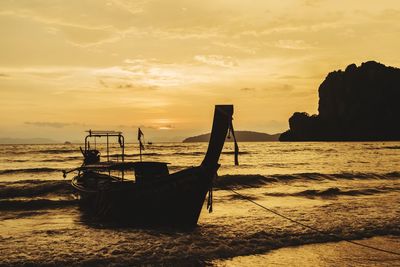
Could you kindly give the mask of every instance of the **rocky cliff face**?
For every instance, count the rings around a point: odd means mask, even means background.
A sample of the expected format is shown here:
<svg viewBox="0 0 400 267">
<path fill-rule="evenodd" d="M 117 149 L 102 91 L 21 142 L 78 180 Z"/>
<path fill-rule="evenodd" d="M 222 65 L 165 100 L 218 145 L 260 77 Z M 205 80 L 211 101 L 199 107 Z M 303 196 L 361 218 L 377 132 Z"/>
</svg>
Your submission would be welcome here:
<svg viewBox="0 0 400 267">
<path fill-rule="evenodd" d="M 330 72 L 319 88 L 319 114 L 310 116 L 306 113 L 295 112 L 289 120 L 290 129 L 279 137 L 281 141 L 347 141 L 382 140 L 400 140 L 400 69 L 386 66 L 370 60 L 358 67 L 354 64 L 349 65 L 344 71 L 338 71 Z"/>
</svg>

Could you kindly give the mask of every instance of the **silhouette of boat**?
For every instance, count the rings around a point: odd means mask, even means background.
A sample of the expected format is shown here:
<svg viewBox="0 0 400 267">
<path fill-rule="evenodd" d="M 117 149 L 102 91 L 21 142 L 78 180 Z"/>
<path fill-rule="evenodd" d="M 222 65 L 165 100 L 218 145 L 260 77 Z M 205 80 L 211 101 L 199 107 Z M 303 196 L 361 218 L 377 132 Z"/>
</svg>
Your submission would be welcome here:
<svg viewBox="0 0 400 267">
<path fill-rule="evenodd" d="M 128 222 L 135 225 L 151 226 L 156 225 L 166 225 L 184 227 L 191 227 L 196 225 L 207 193 L 209 191 L 207 207 L 212 212 L 212 188 L 213 180 L 216 176 L 219 166 L 218 162 L 228 131 L 230 131 L 235 139 L 232 125 L 233 105 L 216 105 L 215 110 L 211 136 L 205 157 L 200 165 L 169 174 L 167 163 L 161 162 L 124 162 L 124 138 L 121 132 L 105 131 L 90 131 L 85 140 L 85 150 L 81 149 L 84 156 L 84 162 L 82 166 L 69 171 L 64 171 L 64 178 L 68 172 L 78 171 L 78 175 L 72 179 L 71 184 L 80 195 L 83 211 L 99 219 L 117 222 Z M 106 136 L 107 142 L 107 162 L 101 162 L 98 150 L 90 148 L 89 138 Z M 111 161 L 109 153 L 109 137 L 117 137 L 122 151 L 120 162 Z M 135 173 L 135 180 L 124 179 L 124 175 L 131 171 Z M 235 164 L 237 164 L 238 147 L 235 140 Z M 121 176 L 114 176 L 112 172 L 119 172 Z"/>
</svg>

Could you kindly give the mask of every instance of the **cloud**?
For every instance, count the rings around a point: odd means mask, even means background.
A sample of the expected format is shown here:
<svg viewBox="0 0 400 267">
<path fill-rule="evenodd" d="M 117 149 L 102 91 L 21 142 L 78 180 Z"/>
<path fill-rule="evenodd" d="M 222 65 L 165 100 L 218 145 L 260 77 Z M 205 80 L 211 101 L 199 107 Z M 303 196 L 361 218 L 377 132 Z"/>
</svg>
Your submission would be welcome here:
<svg viewBox="0 0 400 267">
<path fill-rule="evenodd" d="M 102 28 L 96 29 L 92 29 L 78 26 L 64 25 L 57 25 L 59 32 L 63 34 L 70 44 L 75 45 L 81 47 L 89 47 L 107 43 L 111 43 L 116 42 L 122 39 L 122 35 L 117 31 L 113 27 L 109 26 Z"/>
<path fill-rule="evenodd" d="M 376 16 L 377 21 L 378 20 L 399 20 L 400 18 L 400 9 L 386 9 Z"/>
<path fill-rule="evenodd" d="M 59 80 L 71 77 L 75 75 L 81 75 L 82 73 L 86 73 L 92 70 L 91 68 L 68 66 L 53 66 L 47 65 L 49 66 L 42 66 L 20 67 L 0 67 L 0 77 L 12 77 L 19 80 L 24 79 L 33 79 L 37 80 L 38 78 L 43 79 L 55 80 Z M 4 72 L 10 73 L 6 75 Z"/>
<path fill-rule="evenodd" d="M 242 88 L 239 90 L 247 92 L 251 92 L 256 90 L 256 88 L 246 87 Z"/>
<path fill-rule="evenodd" d="M 117 88 L 120 89 L 133 89 L 138 90 L 136 89 L 143 90 L 153 90 L 157 88 L 156 86 L 140 86 L 130 83 L 127 83 L 123 84 L 119 84 L 115 87 Z"/>
<path fill-rule="evenodd" d="M 171 124 L 142 124 L 138 125 L 130 125 L 132 126 L 124 125 L 118 125 L 117 127 L 121 129 L 124 128 L 138 128 L 146 130 L 170 130 L 175 128 L 175 126 Z"/>
<path fill-rule="evenodd" d="M 103 79 L 99 79 L 99 82 L 103 87 L 108 88 L 109 88 L 109 86 Z"/>
<path fill-rule="evenodd" d="M 133 88 L 142 90 L 155 89 L 161 87 L 171 87 L 181 85 L 187 82 L 189 73 L 187 73 L 188 68 L 184 68 L 185 66 L 181 64 L 167 63 L 151 59 L 147 60 L 135 59 L 125 59 L 123 65 L 96 69 L 93 71 L 93 75 L 99 77 L 107 86 L 122 89 Z"/>
<path fill-rule="evenodd" d="M 55 122 L 34 122 L 28 121 L 23 124 L 34 126 L 37 127 L 43 127 L 58 128 L 62 128 L 68 126 L 72 126 L 79 125 L 84 126 L 84 124 L 75 123 L 71 123 Z"/>
<path fill-rule="evenodd" d="M 148 86 L 143 85 L 128 81 L 130 80 L 129 78 L 125 79 L 111 78 L 104 77 L 97 80 L 99 81 L 99 82 L 102 87 L 109 89 L 116 89 L 119 91 L 143 91 L 154 90 L 159 89 L 157 88 L 159 87 L 150 85 Z"/>
<path fill-rule="evenodd" d="M 48 71 L 44 71 L 36 70 L 38 71 L 33 71 L 25 73 L 28 75 L 38 77 L 42 79 L 47 79 L 54 80 L 63 79 L 68 77 L 72 74 L 70 72 Z"/>
<path fill-rule="evenodd" d="M 288 84 L 284 84 L 281 88 L 281 91 L 289 92 L 294 90 L 295 87 L 292 85 Z"/>
<path fill-rule="evenodd" d="M 238 43 L 225 42 L 217 41 L 218 42 L 213 42 L 213 45 L 224 48 L 232 49 L 243 53 L 252 55 L 256 54 L 256 51 L 254 43 L 252 46 L 248 45 L 247 46 L 238 44 Z"/>
<path fill-rule="evenodd" d="M 307 6 L 311 7 L 309 6 L 315 7 L 313 6 L 318 6 L 324 1 L 322 0 L 303 0 L 302 3 L 303 1 L 303 5 Z"/>
<path fill-rule="evenodd" d="M 238 65 L 236 61 L 232 57 L 228 57 L 220 55 L 198 55 L 194 56 L 194 58 L 196 61 L 209 65 L 218 66 L 227 68 L 231 68 L 236 66 Z"/>
<path fill-rule="evenodd" d="M 280 48 L 297 50 L 301 50 L 310 49 L 314 48 L 314 47 L 308 44 L 303 40 L 278 40 L 275 44 L 276 47 Z"/>
<path fill-rule="evenodd" d="M 117 6 L 124 10 L 128 11 L 129 13 L 133 15 L 137 15 L 144 12 L 143 5 L 148 1 L 138 0 L 134 1 L 124 0 L 112 0 L 106 4 L 109 6 L 115 5 Z"/>
<path fill-rule="evenodd" d="M 120 24 L 124 17 L 132 16 L 132 11 L 129 11 L 121 5 L 116 5 L 112 8 L 106 6 L 99 3 L 92 6 L 96 11 L 96 15 L 87 12 L 83 5 L 71 2 L 67 5 L 60 6 L 54 2 L 50 1 L 46 4 L 38 5 L 28 3 L 22 4 L 20 2 L 16 2 L 8 6 L 3 6 L 4 10 L 0 12 L 0 15 L 18 18 L 27 21 L 40 23 L 48 34 L 61 36 L 71 45 L 82 47 L 89 47 L 107 43 L 111 43 L 116 42 L 123 38 L 126 32 L 132 30 L 129 22 Z M 124 1 L 115 1 L 119 3 Z"/>
<path fill-rule="evenodd" d="M 267 86 L 268 87 L 263 88 L 263 97 L 280 97 L 285 96 L 289 98 L 298 93 L 299 89 L 297 89 L 294 85 L 288 84 L 277 83 L 273 83 Z"/>
<path fill-rule="evenodd" d="M 166 125 L 161 125 L 157 128 L 160 130 L 170 130 L 176 127 L 172 126 L 174 125 L 168 124 Z"/>
</svg>

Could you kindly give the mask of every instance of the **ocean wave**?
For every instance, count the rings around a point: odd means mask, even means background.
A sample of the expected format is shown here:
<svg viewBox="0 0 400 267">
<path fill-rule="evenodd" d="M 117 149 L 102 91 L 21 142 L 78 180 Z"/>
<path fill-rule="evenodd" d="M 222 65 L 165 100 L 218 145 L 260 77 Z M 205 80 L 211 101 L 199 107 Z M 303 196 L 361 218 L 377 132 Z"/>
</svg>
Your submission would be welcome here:
<svg viewBox="0 0 400 267">
<path fill-rule="evenodd" d="M 279 181 L 276 178 L 263 176 L 261 175 L 223 175 L 223 176 L 216 177 L 218 178 L 214 181 L 214 187 L 217 189 L 224 189 L 229 187 L 232 186 L 236 188 L 238 187 L 242 188 L 251 187 L 258 187 L 270 183 Z"/>
<path fill-rule="evenodd" d="M 76 160 L 80 159 L 83 160 L 83 156 L 81 155 L 77 156 L 69 156 L 64 159 L 72 160 Z"/>
<path fill-rule="evenodd" d="M 323 197 L 330 198 L 328 197 L 347 196 L 354 196 L 371 195 L 384 193 L 392 191 L 398 191 L 400 188 L 385 187 L 387 188 L 369 188 L 359 189 L 343 190 L 336 187 L 332 187 L 327 189 L 322 190 L 310 189 L 298 192 L 288 193 L 278 192 L 264 193 L 264 195 L 269 196 L 281 197 L 292 196 L 308 197 L 310 198 L 319 197 Z"/>
<path fill-rule="evenodd" d="M 400 149 L 400 146 L 387 146 L 383 148 L 390 149 Z"/>
<path fill-rule="evenodd" d="M 40 160 L 40 162 L 65 162 L 66 160 L 67 159 L 57 158 L 53 159 L 55 158 L 51 159 L 48 159 Z"/>
<path fill-rule="evenodd" d="M 224 151 L 222 152 L 220 153 L 222 154 L 229 155 L 233 155 L 236 153 L 233 151 Z M 238 155 L 239 154 L 240 155 L 244 155 L 251 154 L 250 152 L 244 151 L 239 151 Z"/>
<path fill-rule="evenodd" d="M 39 150 L 28 152 L 31 153 L 48 154 L 57 154 L 74 153 L 78 153 L 79 151 L 79 149 L 49 149 L 45 150 Z"/>
<path fill-rule="evenodd" d="M 14 163 L 33 162 L 65 162 L 71 160 L 83 160 L 82 154 L 78 156 L 70 156 L 64 157 L 48 158 L 44 159 L 40 158 L 20 159 L 16 159 L 10 158 L 12 159 L 6 159 L 2 161 Z M 1 173 L 1 169 L 0 171 Z"/>
<path fill-rule="evenodd" d="M 389 149 L 393 149 L 395 150 L 400 149 L 400 146 L 396 145 L 391 145 L 387 146 L 375 147 L 376 146 L 368 147 L 367 147 L 363 149 L 372 150 L 376 150 Z"/>
<path fill-rule="evenodd" d="M 224 189 L 228 187 L 242 188 L 259 187 L 267 184 L 274 183 L 295 181 L 302 180 L 306 181 L 313 180 L 317 181 L 332 180 L 366 180 L 370 179 L 395 180 L 400 179 L 400 172 L 390 172 L 382 174 L 372 173 L 338 173 L 334 174 L 312 173 L 284 174 L 268 175 L 269 176 L 259 175 L 227 175 L 219 176 L 216 180 L 214 184 L 215 188 L 220 189 Z"/>
<path fill-rule="evenodd" d="M 168 157 L 176 155 L 179 156 L 190 156 L 205 155 L 205 153 L 203 152 L 181 152 L 165 153 L 150 152 L 146 153 L 142 153 L 141 155 L 143 156 L 168 156 Z M 133 154 L 124 154 L 124 156 L 128 158 L 133 157 L 139 157 L 140 155 L 138 152 Z M 120 154 L 111 154 L 110 157 L 119 157 L 122 155 Z M 106 157 L 106 155 L 102 155 L 102 157 Z"/>
<path fill-rule="evenodd" d="M 27 159 L 7 159 L 3 161 L 10 162 L 19 162 L 19 163 L 31 161 Z"/>
<path fill-rule="evenodd" d="M 78 201 L 74 199 L 68 200 L 60 200 L 40 199 L 18 200 L 10 200 L 6 199 L 8 200 L 0 200 L 0 210 L 36 210 L 41 209 L 60 208 L 68 206 L 75 205 Z"/>
<path fill-rule="evenodd" d="M 8 169 L 0 170 L 0 175 L 10 174 L 23 173 L 44 173 L 57 172 L 61 172 L 61 169 L 53 168 L 41 167 L 43 168 L 31 168 L 13 169 Z"/>
<path fill-rule="evenodd" d="M 166 155 L 175 155 L 192 156 L 203 156 L 207 153 L 203 151 L 197 151 L 195 152 L 175 152 L 171 154 L 163 154 Z M 224 151 L 220 153 L 226 155 L 232 155 L 236 152 L 232 151 Z M 251 154 L 249 152 L 243 151 L 239 151 L 239 155 Z"/>
<path fill-rule="evenodd" d="M 269 151 L 271 152 L 269 153 L 276 154 L 289 153 L 302 152 L 300 153 L 307 152 L 328 153 L 333 153 L 338 152 L 338 150 L 331 148 L 320 148 L 306 147 L 296 148 L 292 147 L 290 148 L 282 148 L 278 150 Z"/>
<path fill-rule="evenodd" d="M 142 153 L 142 156 L 161 156 L 164 154 L 158 153 L 154 153 L 150 152 L 148 153 Z M 139 157 L 140 155 L 139 153 L 136 153 L 132 154 L 124 154 L 124 157 L 127 158 L 135 157 Z M 121 154 L 117 153 L 112 153 L 114 154 L 109 154 L 109 157 L 116 158 L 116 157 L 121 158 Z M 107 158 L 107 156 L 104 152 L 104 154 L 101 154 L 102 159 L 103 158 Z"/>
<path fill-rule="evenodd" d="M 205 152 L 175 152 L 170 155 L 185 156 L 204 156 L 205 154 Z"/>
<path fill-rule="evenodd" d="M 72 160 L 82 160 L 83 162 L 83 156 L 81 155 L 79 156 L 70 156 L 63 158 L 51 158 L 40 160 L 37 161 L 39 162 L 66 162 Z"/>
<path fill-rule="evenodd" d="M 11 150 L 3 151 L 7 154 L 12 155 L 16 155 L 35 154 L 56 154 L 75 153 L 80 153 L 79 149 L 50 149 L 36 150 L 32 150 L 26 149 L 28 150 Z"/>
<path fill-rule="evenodd" d="M 312 180 L 316 181 L 333 180 L 367 180 L 369 179 L 396 180 L 400 179 L 400 172 L 391 172 L 383 174 L 363 173 L 348 173 L 328 174 L 314 173 L 284 174 L 266 176 L 262 175 L 225 175 L 217 177 L 214 182 L 214 189 L 240 188 L 246 188 L 261 187 L 273 183 L 286 183 L 294 181 L 307 181 Z M 59 195 L 67 195 L 73 193 L 72 188 L 67 180 L 23 180 L 14 182 L 0 182 L 0 198 L 32 197 L 41 196 L 48 194 Z M 314 190 L 308 190 L 294 194 L 306 196 L 343 195 L 363 195 L 380 193 L 380 190 L 391 190 L 391 188 L 382 188 L 363 191 L 344 191 L 336 188 L 332 188 L 324 191 Z M 45 169 L 33 169 L 37 172 L 46 171 L 56 172 L 59 169 Z M 25 170 L 7 170 L 6 173 L 25 172 Z"/>
<path fill-rule="evenodd" d="M 5 265 L 46 265 L 58 266 L 70 265 L 89 266 L 208 266 L 211 260 L 231 258 L 237 256 L 258 254 L 281 248 L 321 243 L 336 242 L 344 240 L 359 240 L 376 236 L 398 236 L 400 232 L 398 226 L 394 223 L 386 225 L 355 230 L 350 233 L 340 232 L 334 235 L 328 234 L 332 229 L 327 229 L 326 234 L 317 232 L 305 231 L 277 230 L 272 227 L 265 226 L 265 229 L 253 230 L 249 229 L 238 232 L 233 232 L 228 228 L 224 228 L 219 225 L 202 225 L 195 231 L 181 233 L 175 230 L 162 230 L 154 231 L 148 230 L 136 231 L 127 229 L 111 232 L 113 236 L 112 242 L 101 243 L 95 242 L 96 238 L 107 238 L 110 233 L 103 234 L 82 229 L 77 230 L 59 229 L 43 229 L 35 231 L 32 237 L 17 237 L 19 242 L 28 242 L 24 238 L 33 241 L 35 236 L 47 237 L 50 245 L 54 236 L 67 236 L 74 241 L 66 247 L 80 253 L 66 253 L 65 242 L 55 242 L 51 249 L 51 257 L 49 257 L 49 250 L 43 250 L 43 246 L 27 246 L 26 250 L 14 252 L 11 257 L 0 257 Z M 19 255 L 24 255 L 24 257 L 15 257 L 14 254 Z M 8 239 L 3 242 L 10 242 Z M 15 243 L 15 238 L 11 241 Z"/>
<path fill-rule="evenodd" d="M 164 153 L 150 152 L 146 153 L 142 153 L 142 156 L 169 156 L 167 157 L 176 156 L 204 156 L 206 152 L 202 151 L 194 151 L 192 152 L 180 152 Z M 134 157 L 139 157 L 140 155 L 139 153 L 135 153 L 133 154 L 125 154 L 123 155 L 127 158 Z M 220 153 L 222 154 L 227 155 L 233 155 L 235 151 L 224 151 Z M 250 152 L 248 152 L 244 151 L 244 152 L 239 151 L 239 155 L 243 155 L 250 154 Z M 119 157 L 122 155 L 120 154 L 111 154 L 108 156 L 113 157 Z M 106 155 L 102 153 L 102 157 L 106 157 Z"/>
<path fill-rule="evenodd" d="M 56 196 L 65 195 L 69 195 L 73 193 L 72 187 L 68 181 L 62 180 L 45 181 L 41 180 L 22 180 L 24 181 L 10 182 L 4 182 L 0 183 L 0 199 L 5 199 L 23 197 L 35 197 L 47 195 L 58 195 Z"/>
</svg>

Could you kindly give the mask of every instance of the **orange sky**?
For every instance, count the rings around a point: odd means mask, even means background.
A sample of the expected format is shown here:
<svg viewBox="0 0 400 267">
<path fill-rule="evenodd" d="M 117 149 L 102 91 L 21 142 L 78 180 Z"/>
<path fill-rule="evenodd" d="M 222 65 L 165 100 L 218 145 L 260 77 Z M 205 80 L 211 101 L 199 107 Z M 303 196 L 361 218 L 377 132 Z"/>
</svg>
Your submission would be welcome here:
<svg viewBox="0 0 400 267">
<path fill-rule="evenodd" d="M 2 0 L 0 6 L 0 59 L 0 137 L 50 137 L 57 140 L 79 140 L 83 135 L 82 131 L 88 128 L 122 130 L 133 139 L 137 126 L 142 126 L 148 140 L 180 140 L 184 137 L 209 131 L 214 103 L 231 103 L 236 106 L 235 127 L 239 129 L 275 133 L 288 129 L 287 119 L 296 111 L 317 112 L 318 99 L 317 88 L 329 71 L 345 68 L 348 64 L 374 60 L 393 66 L 400 67 L 400 2 L 396 0 L 364 1 L 297 0 L 223 1 L 164 1 L 84 0 L 12 1 Z"/>
</svg>

